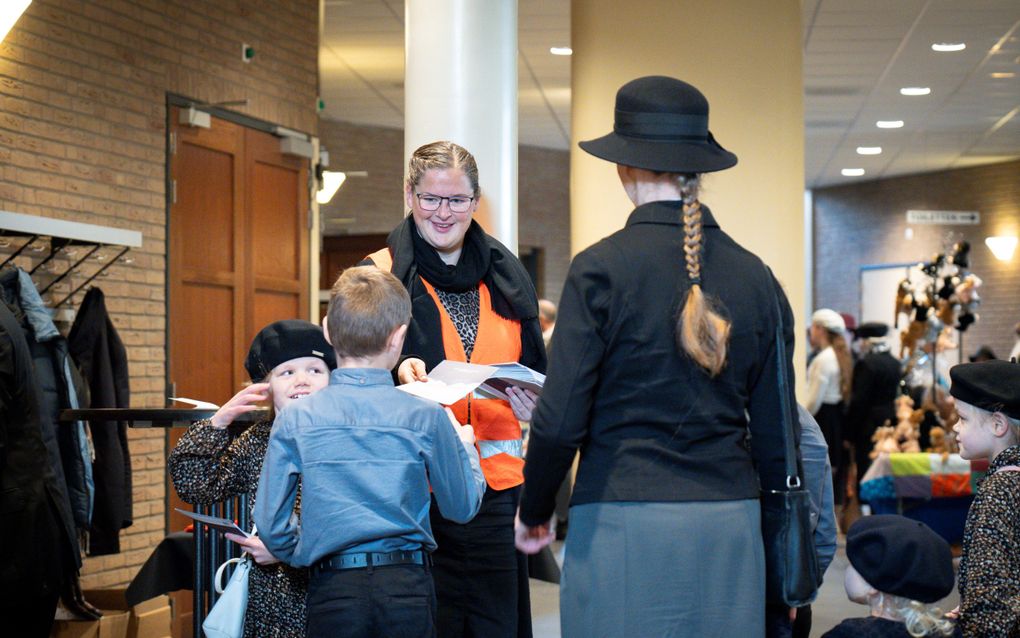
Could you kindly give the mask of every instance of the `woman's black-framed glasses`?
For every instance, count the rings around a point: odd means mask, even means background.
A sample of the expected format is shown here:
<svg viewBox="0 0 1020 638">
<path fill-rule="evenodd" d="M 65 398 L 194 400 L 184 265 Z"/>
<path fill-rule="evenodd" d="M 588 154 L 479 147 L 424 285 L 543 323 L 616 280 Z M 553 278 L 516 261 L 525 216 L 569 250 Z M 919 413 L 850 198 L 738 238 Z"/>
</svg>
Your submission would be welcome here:
<svg viewBox="0 0 1020 638">
<path fill-rule="evenodd" d="M 439 210 L 444 200 L 446 200 L 450 211 L 456 213 L 463 213 L 468 212 L 475 198 L 471 197 L 459 196 L 443 197 L 430 194 L 415 193 L 421 209 L 428 212 L 433 212 Z"/>
</svg>

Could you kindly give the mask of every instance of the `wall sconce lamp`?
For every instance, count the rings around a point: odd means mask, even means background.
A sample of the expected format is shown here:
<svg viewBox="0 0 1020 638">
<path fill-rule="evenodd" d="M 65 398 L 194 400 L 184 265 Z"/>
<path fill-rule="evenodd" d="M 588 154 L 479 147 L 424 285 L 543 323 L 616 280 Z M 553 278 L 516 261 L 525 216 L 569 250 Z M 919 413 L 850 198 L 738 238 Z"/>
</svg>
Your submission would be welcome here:
<svg viewBox="0 0 1020 638">
<path fill-rule="evenodd" d="M 6 0 L 0 3 L 0 41 L 1 43 L 10 30 L 31 3 L 31 0 Z"/>
<path fill-rule="evenodd" d="M 320 180 L 321 186 L 316 195 L 317 202 L 321 205 L 330 202 L 333 197 L 345 180 L 347 176 L 344 172 L 334 171 L 322 171 Z"/>
<path fill-rule="evenodd" d="M 985 239 L 986 244 L 996 258 L 1001 261 L 1010 261 L 1018 244 L 1018 237 L 1014 235 L 1010 236 L 992 236 Z"/>
</svg>

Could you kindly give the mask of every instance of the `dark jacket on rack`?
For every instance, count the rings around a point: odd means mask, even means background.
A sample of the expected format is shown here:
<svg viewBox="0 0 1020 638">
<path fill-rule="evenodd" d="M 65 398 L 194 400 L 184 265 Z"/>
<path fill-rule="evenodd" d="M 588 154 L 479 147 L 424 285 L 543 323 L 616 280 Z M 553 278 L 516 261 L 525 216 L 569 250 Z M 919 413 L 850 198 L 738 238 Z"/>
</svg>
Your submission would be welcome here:
<svg viewBox="0 0 1020 638">
<path fill-rule="evenodd" d="M 57 479 L 49 460 L 38 412 L 39 403 L 30 350 L 20 322 L 4 299 L 0 299 L 0 521 L 0 597 L 7 599 L 15 597 L 51 595 L 60 591 L 66 576 L 74 573 L 80 565 L 80 559 L 71 529 L 66 503 L 66 493 Z"/>
<path fill-rule="evenodd" d="M 106 310 L 103 292 L 98 288 L 92 288 L 86 293 L 68 338 L 71 353 L 90 387 L 90 408 L 129 408 L 129 379 L 126 351 Z M 92 420 L 90 424 L 95 450 L 94 474 L 96 487 L 96 499 L 91 529 L 89 554 L 94 555 L 119 553 L 119 530 L 132 525 L 132 478 L 126 426 L 124 422 Z"/>
<path fill-rule="evenodd" d="M 32 377 L 37 401 L 36 412 L 40 425 L 40 433 L 59 492 L 58 509 L 68 537 L 75 538 L 88 528 L 92 494 L 91 460 L 84 425 L 80 423 L 60 424 L 59 419 L 60 410 L 78 407 L 75 383 L 77 373 L 69 356 L 66 342 L 56 329 L 29 275 L 21 269 L 9 268 L 0 273 L 0 291 L 18 322 L 32 358 Z M 75 543 L 75 560 L 80 561 L 79 552 Z"/>
</svg>

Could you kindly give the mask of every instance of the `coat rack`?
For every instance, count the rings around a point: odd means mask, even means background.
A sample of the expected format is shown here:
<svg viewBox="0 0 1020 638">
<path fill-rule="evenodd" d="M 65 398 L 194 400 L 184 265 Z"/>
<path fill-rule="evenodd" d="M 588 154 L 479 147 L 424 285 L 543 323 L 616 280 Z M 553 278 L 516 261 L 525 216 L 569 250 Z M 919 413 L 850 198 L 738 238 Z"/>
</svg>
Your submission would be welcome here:
<svg viewBox="0 0 1020 638">
<path fill-rule="evenodd" d="M 73 273 L 103 247 L 117 247 L 117 255 L 107 261 L 62 299 L 53 304 L 53 308 L 59 308 L 112 265 L 120 260 L 130 249 L 141 246 L 142 236 L 140 232 L 24 214 L 0 211 L 0 239 L 13 236 L 29 238 L 0 264 L 0 268 L 10 263 L 40 239 L 49 241 L 49 252 L 28 273 L 33 274 L 50 262 L 69 246 L 79 246 L 86 250 L 84 256 L 74 259 L 68 268 L 48 282 L 39 292 L 44 293 Z"/>
</svg>

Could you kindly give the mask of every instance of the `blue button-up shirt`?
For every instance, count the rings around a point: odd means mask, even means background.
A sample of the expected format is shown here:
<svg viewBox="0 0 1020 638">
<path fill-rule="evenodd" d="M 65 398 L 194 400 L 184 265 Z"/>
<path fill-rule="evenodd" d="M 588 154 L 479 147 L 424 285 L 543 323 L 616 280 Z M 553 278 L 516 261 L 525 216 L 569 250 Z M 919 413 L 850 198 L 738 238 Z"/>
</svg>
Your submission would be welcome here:
<svg viewBox="0 0 1020 638">
<path fill-rule="evenodd" d="M 275 557 L 294 566 L 308 566 L 329 555 L 340 552 L 386 552 L 424 548 L 431 551 L 437 547 L 429 523 L 430 485 L 442 515 L 456 522 L 468 522 L 479 510 L 486 485 L 475 448 L 462 443 L 441 406 L 397 390 L 387 369 L 334 369 L 327 387 L 286 407 L 276 418 L 261 473 L 253 515 L 261 540 Z M 301 485 L 300 520 L 293 512 L 300 477 Z"/>
</svg>

